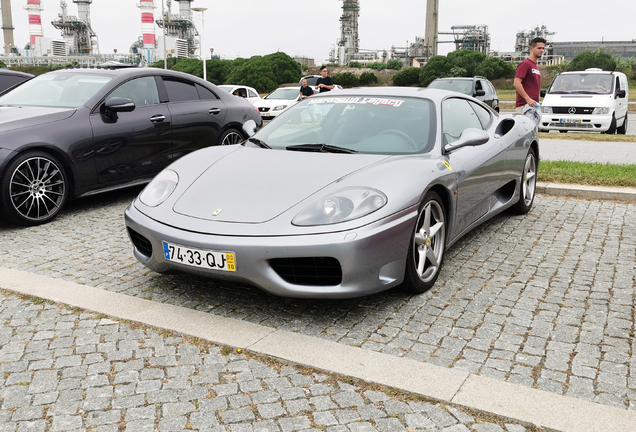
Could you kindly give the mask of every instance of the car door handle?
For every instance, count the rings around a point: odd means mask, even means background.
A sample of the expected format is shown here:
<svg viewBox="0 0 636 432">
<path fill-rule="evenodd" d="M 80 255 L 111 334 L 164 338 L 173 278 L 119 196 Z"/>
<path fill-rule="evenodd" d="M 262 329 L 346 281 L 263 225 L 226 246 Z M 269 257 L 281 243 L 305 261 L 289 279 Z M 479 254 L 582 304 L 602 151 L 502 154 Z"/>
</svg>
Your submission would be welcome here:
<svg viewBox="0 0 636 432">
<path fill-rule="evenodd" d="M 155 115 L 150 118 L 150 121 L 154 123 L 160 123 L 164 121 L 166 117 L 164 115 L 158 114 L 160 115 Z"/>
<path fill-rule="evenodd" d="M 212 108 L 209 110 L 209 114 L 215 115 L 220 113 L 222 111 L 218 108 Z"/>
</svg>

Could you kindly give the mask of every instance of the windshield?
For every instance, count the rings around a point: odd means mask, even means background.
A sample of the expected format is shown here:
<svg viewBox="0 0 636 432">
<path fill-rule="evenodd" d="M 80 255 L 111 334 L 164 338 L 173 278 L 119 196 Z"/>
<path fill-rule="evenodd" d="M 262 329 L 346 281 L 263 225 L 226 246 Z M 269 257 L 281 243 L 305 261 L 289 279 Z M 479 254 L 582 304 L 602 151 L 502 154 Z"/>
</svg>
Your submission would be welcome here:
<svg viewBox="0 0 636 432">
<path fill-rule="evenodd" d="M 235 86 L 230 86 L 222 85 L 217 87 L 229 93 L 234 87 Z"/>
<path fill-rule="evenodd" d="M 307 85 L 310 87 L 315 87 L 317 81 L 319 77 L 310 77 L 312 76 L 303 78 L 307 80 Z M 299 82 L 299 86 L 302 86 L 302 78 L 301 81 Z"/>
<path fill-rule="evenodd" d="M 383 154 L 404 154 L 428 152 L 433 148 L 435 135 L 434 106 L 430 100 L 417 98 L 358 96 L 340 96 L 338 97 L 313 97 L 295 105 L 260 130 L 255 137 L 275 149 L 299 150 L 288 147 L 305 145 L 332 146 L 354 151 L 358 153 Z"/>
<path fill-rule="evenodd" d="M 299 92 L 298 88 L 294 87 L 288 88 L 281 88 L 277 89 L 265 97 L 264 99 L 289 100 L 294 100 L 299 96 Z"/>
<path fill-rule="evenodd" d="M 26 82 L 0 98 L 0 105 L 25 106 L 37 106 L 67 108 L 76 108 L 84 104 L 107 84 L 112 78 L 108 76 L 87 74 L 74 74 L 66 72 L 49 72 L 34 78 Z"/>
<path fill-rule="evenodd" d="M 555 94 L 568 94 L 572 93 L 587 94 L 610 94 L 612 91 L 612 86 L 613 82 L 612 75 L 608 74 L 598 74 L 578 73 L 576 74 L 565 74 L 559 75 L 555 78 L 550 87 L 548 93 Z"/>
<path fill-rule="evenodd" d="M 454 91 L 473 96 L 473 81 L 464 79 L 444 79 L 442 80 L 436 80 L 429 84 L 428 88 L 433 88 Z"/>
</svg>

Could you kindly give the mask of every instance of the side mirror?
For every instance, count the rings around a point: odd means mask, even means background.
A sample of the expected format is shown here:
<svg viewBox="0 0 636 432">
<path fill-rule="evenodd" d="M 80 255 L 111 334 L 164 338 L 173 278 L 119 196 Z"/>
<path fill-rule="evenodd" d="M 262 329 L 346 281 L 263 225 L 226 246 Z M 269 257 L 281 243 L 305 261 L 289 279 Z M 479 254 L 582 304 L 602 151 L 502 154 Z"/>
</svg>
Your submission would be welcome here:
<svg viewBox="0 0 636 432">
<path fill-rule="evenodd" d="M 486 94 L 484 90 L 476 90 L 475 95 L 476 96 L 484 96 Z"/>
<path fill-rule="evenodd" d="M 473 128 L 468 128 L 463 131 L 458 140 L 444 146 L 444 149 L 447 153 L 463 147 L 470 146 L 477 146 L 482 145 L 488 142 L 490 138 L 487 132 L 481 129 Z"/>
<path fill-rule="evenodd" d="M 243 131 L 249 136 L 247 137 L 252 137 L 256 132 L 257 128 L 257 124 L 254 120 L 250 119 L 245 122 L 242 127 Z"/>
<path fill-rule="evenodd" d="M 546 95 L 546 91 L 547 90 L 544 89 L 540 90 L 540 95 L 541 97 L 545 97 Z"/>
<path fill-rule="evenodd" d="M 618 98 L 624 98 L 626 95 L 626 91 L 624 90 L 618 90 L 616 96 Z"/>
<path fill-rule="evenodd" d="M 105 102 L 104 106 L 107 111 L 114 112 L 132 112 L 135 108 L 135 103 L 131 99 L 120 97 L 114 97 Z"/>
</svg>

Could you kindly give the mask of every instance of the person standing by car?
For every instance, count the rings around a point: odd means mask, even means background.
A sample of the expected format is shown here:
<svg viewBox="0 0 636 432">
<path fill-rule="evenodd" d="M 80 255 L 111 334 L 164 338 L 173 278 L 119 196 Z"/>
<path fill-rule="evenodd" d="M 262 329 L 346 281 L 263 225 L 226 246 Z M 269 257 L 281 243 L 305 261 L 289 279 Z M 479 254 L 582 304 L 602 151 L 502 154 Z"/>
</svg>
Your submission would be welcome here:
<svg viewBox="0 0 636 432">
<path fill-rule="evenodd" d="M 536 37 L 530 41 L 530 53 L 529 57 L 518 65 L 514 80 L 514 86 L 516 90 L 516 97 L 515 112 L 522 112 L 526 104 L 533 108 L 536 107 L 540 96 L 541 75 L 537 64 L 539 59 L 543 54 L 545 48 L 546 40 L 540 37 Z"/>
<path fill-rule="evenodd" d="M 318 79 L 316 83 L 318 85 L 314 88 L 319 89 L 320 93 L 327 92 L 333 89 L 334 87 L 332 78 L 328 76 L 328 71 L 325 65 L 320 70 L 321 78 Z"/>
<path fill-rule="evenodd" d="M 308 80 L 304 79 L 302 81 L 302 85 L 300 89 L 300 100 L 303 100 L 313 95 L 314 93 L 312 89 L 307 85 L 307 81 Z"/>
</svg>

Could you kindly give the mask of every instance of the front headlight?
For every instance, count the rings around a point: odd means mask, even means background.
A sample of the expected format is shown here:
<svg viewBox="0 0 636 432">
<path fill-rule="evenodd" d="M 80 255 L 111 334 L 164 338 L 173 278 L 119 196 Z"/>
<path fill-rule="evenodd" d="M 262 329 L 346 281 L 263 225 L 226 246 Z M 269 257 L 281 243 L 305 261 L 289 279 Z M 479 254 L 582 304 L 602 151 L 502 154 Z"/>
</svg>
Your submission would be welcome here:
<svg viewBox="0 0 636 432">
<path fill-rule="evenodd" d="M 553 112 L 552 107 L 542 106 L 541 107 L 541 112 L 547 114 L 552 114 Z"/>
<path fill-rule="evenodd" d="M 334 224 L 348 221 L 363 217 L 383 207 L 388 201 L 386 196 L 381 192 L 374 189 L 363 187 L 353 187 L 341 190 L 331 195 L 318 200 L 303 210 L 292 220 L 292 224 L 298 226 L 310 226 Z"/>
<path fill-rule="evenodd" d="M 286 105 L 279 105 L 281 106 L 277 106 L 273 108 L 273 111 L 277 111 L 285 109 L 288 106 Z"/>
<path fill-rule="evenodd" d="M 142 203 L 150 207 L 155 207 L 161 204 L 169 197 L 176 187 L 178 183 L 178 177 L 177 172 L 167 169 L 159 173 L 146 187 L 140 194 L 139 198 Z"/>
<path fill-rule="evenodd" d="M 610 110 L 609 106 L 605 108 L 596 108 L 594 109 L 592 114 L 594 115 L 598 115 L 609 114 Z"/>
</svg>

